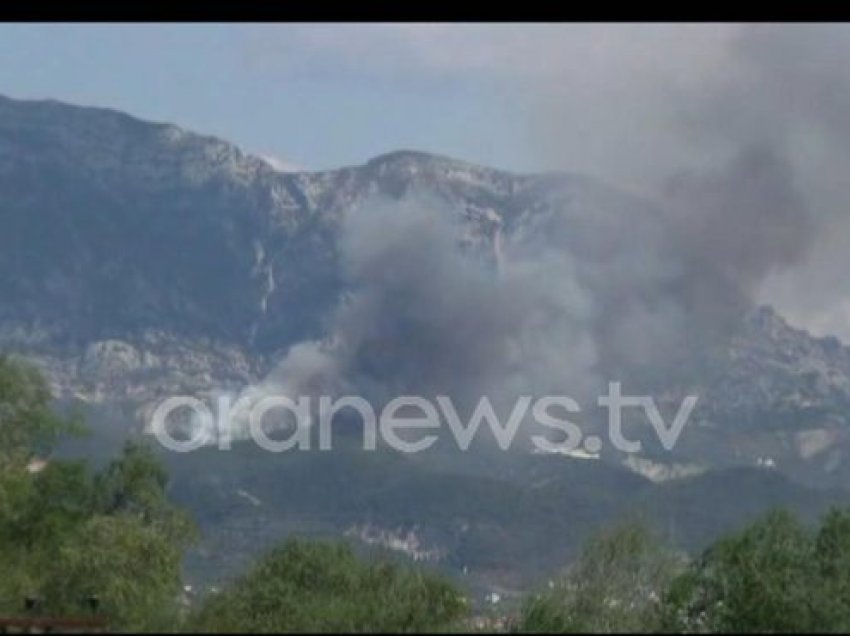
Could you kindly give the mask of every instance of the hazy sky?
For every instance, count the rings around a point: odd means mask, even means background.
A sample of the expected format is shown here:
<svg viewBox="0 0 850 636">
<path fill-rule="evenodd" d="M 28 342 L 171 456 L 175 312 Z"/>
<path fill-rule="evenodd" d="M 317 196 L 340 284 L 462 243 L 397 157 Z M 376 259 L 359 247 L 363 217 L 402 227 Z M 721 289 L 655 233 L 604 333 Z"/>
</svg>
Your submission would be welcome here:
<svg viewBox="0 0 850 636">
<path fill-rule="evenodd" d="M 297 164 L 317 169 L 361 162 L 377 154 L 404 147 L 428 150 L 510 169 L 533 170 L 567 164 L 590 170 L 609 151 L 594 140 L 598 125 L 612 126 L 629 139 L 645 125 L 642 109 L 655 107 L 640 96 L 647 95 L 646 74 L 682 82 L 712 60 L 733 26 L 435 24 L 153 25 L 5 25 L 0 26 L 0 92 L 15 97 L 48 97 L 84 104 L 111 106 L 145 118 L 170 121 L 189 128 L 226 137 L 253 152 L 273 154 Z M 554 96 L 574 130 L 575 150 L 546 149 L 547 134 L 539 129 Z"/>
<path fill-rule="evenodd" d="M 52 98 L 84 104 L 111 106 L 144 118 L 174 122 L 188 128 L 225 137 L 249 151 L 274 155 L 306 167 L 318 169 L 362 162 L 378 154 L 401 148 L 429 150 L 512 168 L 537 167 L 541 165 L 524 146 L 526 122 L 519 112 L 523 102 L 507 90 L 501 74 L 472 73 L 475 62 L 452 58 L 476 53 L 442 49 L 440 43 L 443 27 L 423 27 L 351 25 L 62 25 L 0 25 L 0 92 L 13 97 Z M 493 38 L 485 33 L 481 43 L 488 45 Z M 468 28 L 449 29 L 459 35 Z"/>
<path fill-rule="evenodd" d="M 759 297 L 774 303 L 798 324 L 850 340 L 850 261 L 845 245 L 850 237 L 850 85 L 850 29 L 847 25 L 621 24 L 537 25 L 532 24 L 178 25 L 0 25 L 0 93 L 19 98 L 46 98 L 117 108 L 143 118 L 169 122 L 231 140 L 247 150 L 312 170 L 361 163 L 380 153 L 403 148 L 425 150 L 511 170 L 563 169 L 589 174 L 661 199 L 671 175 L 728 175 L 738 155 L 757 146 L 779 169 L 776 177 L 755 171 L 766 185 L 776 185 L 771 179 L 787 180 L 783 187 L 800 195 L 813 224 L 787 225 L 767 207 L 719 229 L 706 226 L 717 245 L 738 236 L 736 222 L 746 236 L 782 235 L 781 248 L 794 257 L 778 259 L 777 271 L 767 271 Z M 689 182 L 710 199 L 718 178 L 701 176 Z M 760 196 L 737 175 L 739 192 L 724 192 L 723 197 Z M 798 246 L 788 234 L 805 227 Z"/>
</svg>

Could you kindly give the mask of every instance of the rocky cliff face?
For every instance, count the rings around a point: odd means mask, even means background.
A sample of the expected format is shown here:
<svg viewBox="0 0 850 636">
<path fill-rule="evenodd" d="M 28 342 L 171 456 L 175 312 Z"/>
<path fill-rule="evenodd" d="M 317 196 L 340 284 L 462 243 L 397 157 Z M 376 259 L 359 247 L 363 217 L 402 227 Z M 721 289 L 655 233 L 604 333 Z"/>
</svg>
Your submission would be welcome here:
<svg viewBox="0 0 850 636">
<path fill-rule="evenodd" d="M 684 286 L 677 269 L 685 260 L 664 261 L 663 218 L 654 204 L 575 175 L 516 175 L 408 150 L 384 155 L 359 166 L 317 173 L 285 173 L 225 142 L 107 110 L 0 99 L 0 348 L 32 359 L 45 371 L 58 397 L 80 399 L 102 408 L 100 428 L 127 425 L 120 413 L 142 414 L 159 396 L 239 389 L 264 379 L 294 343 L 327 337 L 331 314 L 347 284 L 340 266 L 340 235 L 345 221 L 369 200 L 430 201 L 459 220 L 457 242 L 498 272 L 506 251 L 532 236 L 557 235 L 581 282 L 600 293 L 592 323 L 598 345 L 617 354 L 617 337 L 643 343 L 647 318 L 670 309 L 663 294 L 633 293 L 644 281 L 663 291 Z M 196 455 L 167 458 L 175 478 L 175 494 L 196 512 L 209 538 L 196 557 L 198 571 L 219 575 L 213 554 L 228 554 L 238 561 L 288 531 L 370 529 L 363 540 L 397 541 L 383 530 L 421 528 L 441 560 L 463 572 L 531 572 L 565 560 L 592 525 L 616 518 L 625 510 L 647 508 L 682 531 L 691 547 L 770 505 L 788 504 L 814 514 L 825 502 L 840 499 L 850 474 L 847 412 L 850 405 L 850 350 L 834 338 L 816 338 L 790 326 L 772 308 L 743 306 L 728 330 L 680 360 L 674 356 L 658 379 L 652 375 L 653 348 L 636 378 L 646 380 L 668 418 L 686 393 L 698 394 L 700 403 L 671 455 L 648 443 L 640 455 L 603 453 L 600 460 L 524 456 L 509 466 L 471 457 L 461 468 L 445 457 L 429 462 L 356 453 L 292 457 L 282 465 L 275 456 L 246 447 L 227 455 L 208 448 Z M 556 340 L 549 344 L 554 358 L 567 355 Z M 645 302 L 643 315 L 622 299 Z M 627 314 L 625 320 L 611 321 L 612 308 Z M 788 479 L 823 489 L 820 495 Z M 281 491 L 280 480 L 300 487 Z M 608 357 L 613 369 L 626 358 Z"/>
<path fill-rule="evenodd" d="M 102 402 L 129 400 L 142 404 L 167 393 L 235 389 L 261 379 L 294 342 L 323 336 L 326 318 L 343 286 L 338 261 L 338 236 L 343 219 L 371 196 L 392 200 L 426 198 L 452 210 L 462 222 L 459 244 L 481 251 L 497 266 L 503 242 L 534 231 L 547 231 L 553 219 L 568 219 L 567 246 L 581 264 L 589 245 L 616 253 L 609 229 L 623 223 L 636 228 L 626 239 L 643 242 L 647 253 L 661 246 L 650 229 L 660 222 L 652 205 L 588 179 L 569 175 L 516 175 L 422 153 L 403 151 L 378 157 L 361 166 L 316 173 L 285 173 L 223 141 L 187 132 L 173 125 L 147 123 L 115 111 L 0 98 L 0 347 L 34 358 L 44 368 L 58 395 Z M 672 404 L 686 388 L 701 395 L 694 433 L 675 459 L 696 465 L 767 464 L 817 466 L 832 474 L 841 466 L 850 397 L 850 350 L 833 338 L 817 339 L 790 327 L 770 308 L 752 308 L 727 341 L 705 353 L 698 373 L 667 396 Z M 609 259 L 603 267 L 629 268 L 630 262 Z M 597 274 L 590 259 L 586 276 Z"/>
<path fill-rule="evenodd" d="M 404 198 L 408 193 L 435 198 L 458 211 L 468 230 L 459 240 L 494 252 L 500 233 L 516 231 L 531 216 L 576 197 L 612 199 L 623 208 L 628 198 L 579 178 L 514 175 L 414 152 L 399 152 L 377 158 L 362 166 L 323 173 L 284 173 L 222 141 L 189 133 L 174 126 L 146 123 L 115 111 L 74 107 L 54 102 L 21 102 L 0 98 L 0 293 L 0 340 L 4 347 L 40 356 L 59 391 L 104 397 L 139 393 L 144 379 L 165 374 L 174 380 L 158 380 L 161 385 L 194 384 L 195 373 L 223 382 L 255 377 L 294 342 L 322 334 L 322 319 L 337 299 L 340 287 L 336 240 L 341 219 L 367 197 Z"/>
<path fill-rule="evenodd" d="M 682 443 L 676 450 L 678 457 L 706 467 L 746 465 L 778 470 L 811 485 L 845 487 L 849 468 L 850 446 L 848 414 L 850 410 L 850 350 L 834 337 L 816 338 L 802 330 L 791 327 L 773 310 L 767 307 L 758 307 L 749 312 L 701 385 L 695 388 L 701 403 L 695 413 L 695 427 L 681 437 Z"/>
</svg>

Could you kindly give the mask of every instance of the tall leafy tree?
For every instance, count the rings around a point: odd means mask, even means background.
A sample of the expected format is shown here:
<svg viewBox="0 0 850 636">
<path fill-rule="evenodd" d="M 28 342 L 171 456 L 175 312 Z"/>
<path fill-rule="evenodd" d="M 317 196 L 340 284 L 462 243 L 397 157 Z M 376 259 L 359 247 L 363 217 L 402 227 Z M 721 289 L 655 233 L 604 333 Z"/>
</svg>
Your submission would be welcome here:
<svg viewBox="0 0 850 636">
<path fill-rule="evenodd" d="M 173 630 L 178 621 L 178 596 L 181 586 L 181 547 L 155 528 L 127 515 L 95 515 L 81 524 L 56 552 L 41 591 L 51 612 L 65 614 L 80 612 L 87 598 L 98 597 L 103 615 L 108 617 L 112 628 L 134 631 L 149 630 Z"/>
<path fill-rule="evenodd" d="M 741 532 L 717 541 L 679 577 L 671 585 L 665 599 L 665 627 L 680 631 L 788 632 L 814 630 L 820 631 L 828 627 L 823 610 L 823 579 L 817 563 L 815 546 L 810 534 L 795 516 L 783 509 L 770 513 Z"/>
<path fill-rule="evenodd" d="M 346 544 L 290 539 L 267 555 L 249 572 L 221 593 L 209 597 L 189 623 L 190 629 L 211 632 L 272 632 L 295 631 L 322 632 L 393 632 L 432 631 L 450 628 L 465 614 L 466 601 L 450 583 L 435 575 L 386 561 L 365 562 L 358 558 Z"/>
<path fill-rule="evenodd" d="M 831 631 L 850 632 L 850 510 L 834 508 L 825 515 L 815 541 L 815 554 L 822 583 L 817 591 L 821 605 L 823 624 L 828 626 Z"/>
<path fill-rule="evenodd" d="M 53 459 L 38 471 L 30 471 L 30 463 L 35 457 L 47 458 L 60 436 L 82 430 L 79 418 L 63 418 L 52 411 L 49 387 L 36 370 L 20 362 L 0 356 L 0 565 L 0 611 L 20 612 L 24 596 L 33 595 L 44 599 L 40 611 L 51 613 L 78 613 L 84 610 L 83 599 L 97 595 L 114 629 L 174 628 L 176 620 L 183 550 L 195 536 L 192 520 L 167 499 L 167 475 L 149 446 L 131 442 L 105 470 L 93 475 L 86 463 Z"/>
<path fill-rule="evenodd" d="M 0 355 L 0 470 L 9 471 L 32 459 L 36 455 L 49 453 L 59 436 L 80 430 L 79 418 L 67 418 L 57 415 L 52 408 L 52 394 L 44 378 L 33 366 L 8 356 Z"/>
<path fill-rule="evenodd" d="M 94 478 L 94 497 L 98 512 L 107 515 L 123 515 L 135 518 L 145 525 L 155 528 L 177 544 L 183 546 L 196 538 L 196 529 L 193 522 L 184 511 L 174 506 L 167 497 L 168 474 L 149 445 L 130 440 L 124 447 L 121 457 L 111 463 Z"/>
<path fill-rule="evenodd" d="M 682 558 L 666 549 L 652 532 L 642 523 L 630 522 L 592 537 L 585 546 L 578 560 L 547 589 L 527 599 L 521 610 L 517 629 L 524 632 L 607 632 L 652 631 L 659 625 L 659 606 L 661 597 L 669 582 L 682 566 Z"/>
</svg>

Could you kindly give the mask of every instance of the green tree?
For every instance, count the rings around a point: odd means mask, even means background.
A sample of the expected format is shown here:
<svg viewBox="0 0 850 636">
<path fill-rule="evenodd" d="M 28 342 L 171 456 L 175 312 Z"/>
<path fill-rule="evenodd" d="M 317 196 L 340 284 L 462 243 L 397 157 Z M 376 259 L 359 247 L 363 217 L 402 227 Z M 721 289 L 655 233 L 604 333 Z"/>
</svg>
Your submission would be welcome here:
<svg viewBox="0 0 850 636">
<path fill-rule="evenodd" d="M 94 495 L 97 511 L 105 515 L 126 515 L 136 518 L 144 524 L 155 528 L 181 547 L 187 545 L 198 536 L 193 522 L 184 511 L 174 506 L 167 497 L 168 474 L 149 445 L 130 440 L 125 444 L 121 457 L 111 463 L 94 478 Z"/>
<path fill-rule="evenodd" d="M 94 495 L 91 475 L 84 461 L 55 461 L 48 464 L 41 472 L 26 479 L 27 487 L 14 516 L 7 519 L 5 526 L 7 541 L 12 541 L 21 548 L 54 544 L 60 541 L 63 535 L 87 519 L 94 512 Z"/>
<path fill-rule="evenodd" d="M 0 356 L 0 468 L 4 473 L 14 469 L 27 462 L 35 455 L 49 453 L 60 436 L 81 430 L 77 417 L 64 418 L 52 411 L 52 397 L 49 387 L 41 374 L 31 365 L 7 356 Z"/>
<path fill-rule="evenodd" d="M 183 551 L 197 535 L 190 518 L 167 499 L 167 474 L 149 446 L 131 442 L 125 445 L 121 456 L 88 480 L 87 497 L 82 476 L 78 480 L 80 485 L 67 491 L 80 494 L 65 506 L 78 516 L 65 515 L 65 533 L 57 548 L 47 550 L 50 557 L 41 591 L 51 612 L 79 612 L 81 600 L 94 595 L 100 599 L 102 610 L 114 628 L 134 630 L 174 628 L 178 617 L 178 601 L 181 588 L 181 564 Z M 55 514 L 44 508 L 41 522 Z"/>
<path fill-rule="evenodd" d="M 659 604 L 664 590 L 669 582 L 682 566 L 682 559 L 664 547 L 651 531 L 639 523 L 629 523 L 594 536 L 585 546 L 578 560 L 547 590 L 531 596 L 523 605 L 516 628 L 523 632 L 610 632 L 651 631 L 660 625 Z"/>
<path fill-rule="evenodd" d="M 56 551 L 41 591 L 47 609 L 54 613 L 79 613 L 87 597 L 98 596 L 103 614 L 108 617 L 113 628 L 132 631 L 174 629 L 178 618 L 177 601 L 181 586 L 181 548 L 155 528 L 144 524 L 137 518 L 125 515 L 109 516 L 98 515 L 87 519 Z"/>
<path fill-rule="evenodd" d="M 820 631 L 825 627 L 821 595 L 822 583 L 811 536 L 793 514 L 780 510 L 770 513 L 741 532 L 716 542 L 671 585 L 665 597 L 665 628 L 681 631 L 788 632 L 814 630 Z"/>
<path fill-rule="evenodd" d="M 75 467 L 53 467 L 33 476 L 27 469 L 30 461 L 36 456 L 47 457 L 58 439 L 63 435 L 80 432 L 81 427 L 77 418 L 59 416 L 51 408 L 52 397 L 48 385 L 34 367 L 15 359 L 0 355 L 0 557 L 3 567 L 0 578 L 0 607 L 5 611 L 18 611 L 24 595 L 37 589 L 43 579 L 42 566 L 49 561 L 48 545 L 63 525 L 62 516 L 74 516 L 75 505 L 69 501 L 82 493 L 68 486 L 70 482 L 79 482 L 79 470 Z"/>
<path fill-rule="evenodd" d="M 823 626 L 830 631 L 846 632 L 850 630 L 850 510 L 834 508 L 823 517 L 819 531 L 815 539 L 815 552 L 821 583 L 817 591 Z"/>
<path fill-rule="evenodd" d="M 236 581 L 221 593 L 210 596 L 189 623 L 191 629 L 200 631 L 269 632 L 296 631 L 325 632 L 376 631 L 387 632 L 434 631 L 450 628 L 465 613 L 466 601 L 451 584 L 437 576 L 386 561 L 365 562 L 358 558 L 346 544 L 290 539 L 263 558 L 252 571 Z"/>
<path fill-rule="evenodd" d="M 0 356 L 0 573 L 0 610 L 19 613 L 24 596 L 33 595 L 43 598 L 42 611 L 78 613 L 84 609 L 80 601 L 92 595 L 98 596 L 113 628 L 130 630 L 175 628 L 180 587 L 182 552 L 196 534 L 190 518 L 167 499 L 167 475 L 149 446 L 133 443 L 125 445 L 122 455 L 94 476 L 85 462 L 51 459 L 43 469 L 34 472 L 28 469 L 32 457 L 48 458 L 57 440 L 63 435 L 83 430 L 78 418 L 61 418 L 51 410 L 51 394 L 42 377 L 31 367 Z"/>
</svg>

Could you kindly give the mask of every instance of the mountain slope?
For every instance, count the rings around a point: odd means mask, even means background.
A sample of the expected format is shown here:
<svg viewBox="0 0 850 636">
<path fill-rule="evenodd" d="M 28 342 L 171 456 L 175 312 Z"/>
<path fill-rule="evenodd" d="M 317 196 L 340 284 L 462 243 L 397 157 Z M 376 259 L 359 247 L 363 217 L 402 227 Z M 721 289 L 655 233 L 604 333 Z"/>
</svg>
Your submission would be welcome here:
<svg viewBox="0 0 850 636">
<path fill-rule="evenodd" d="M 843 496 L 847 474 L 850 350 L 833 338 L 818 339 L 787 325 L 773 310 L 745 305 L 723 314 L 709 312 L 687 286 L 692 262 L 666 241 L 668 218 L 656 205 L 587 178 L 565 174 L 517 175 L 413 151 L 394 152 L 353 167 L 317 173 L 282 173 L 226 142 L 102 109 L 0 98 L 0 348 L 34 359 L 47 374 L 59 398 L 87 402 L 100 432 L 78 452 L 98 455 L 104 439 L 114 442 L 116 428 L 130 430 L 158 398 L 175 393 L 201 395 L 222 390 L 238 391 L 265 378 L 296 343 L 319 341 L 332 333 L 343 292 L 350 292 L 341 243 L 347 222 L 373 200 L 439 208 L 457 220 L 457 244 L 498 274 L 508 257 L 542 254 L 558 263 L 532 278 L 542 302 L 565 291 L 593 292 L 577 312 L 606 372 L 629 370 L 671 410 L 691 391 L 701 396 L 699 405 L 672 454 L 652 444 L 643 424 L 644 451 L 637 458 L 606 451 L 598 461 L 521 455 L 504 462 L 470 458 L 462 468 L 443 456 L 426 461 L 350 454 L 289 458 L 245 451 L 250 460 L 209 449 L 187 457 L 169 457 L 179 494 L 203 520 L 211 542 L 222 540 L 241 557 L 286 531 L 309 528 L 370 538 L 375 533 L 420 526 L 456 568 L 472 563 L 489 571 L 534 570 L 567 558 L 590 528 L 642 505 L 679 528 L 688 547 L 753 515 L 770 502 L 798 506 L 811 514 Z M 557 366 L 574 353 L 565 343 L 569 328 L 539 347 L 537 361 Z M 503 317 L 484 310 L 468 322 L 461 342 L 478 337 Z M 703 340 L 701 329 L 722 319 L 734 324 Z M 256 529 L 249 543 L 228 530 L 246 524 Z M 474 530 L 461 542 L 454 533 L 459 519 Z M 739 496 L 731 504 L 719 495 L 733 483 Z M 280 481 L 298 484 L 304 492 L 280 492 Z M 508 302 L 496 306 L 510 316 L 524 311 Z M 428 339 L 417 351 L 431 352 Z M 690 329 L 694 315 L 704 321 Z"/>
</svg>

